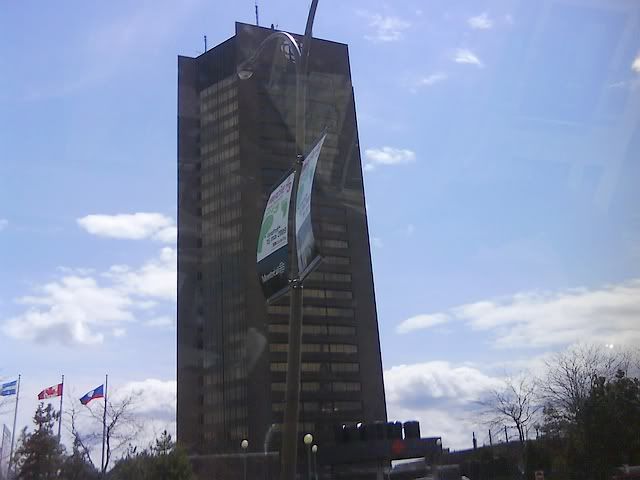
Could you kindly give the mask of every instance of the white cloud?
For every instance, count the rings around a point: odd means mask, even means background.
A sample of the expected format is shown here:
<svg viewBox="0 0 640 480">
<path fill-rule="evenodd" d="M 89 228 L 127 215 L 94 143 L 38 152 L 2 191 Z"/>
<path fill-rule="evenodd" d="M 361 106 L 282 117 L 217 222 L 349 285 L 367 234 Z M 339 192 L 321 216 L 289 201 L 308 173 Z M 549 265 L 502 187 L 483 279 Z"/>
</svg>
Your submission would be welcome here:
<svg viewBox="0 0 640 480">
<path fill-rule="evenodd" d="M 52 340 L 62 343 L 90 344 L 103 342 L 104 334 L 95 331 L 95 327 L 130 321 L 134 318 L 130 310 L 133 305 L 132 300 L 123 292 L 113 288 L 100 286 L 93 278 L 70 276 L 66 276 L 57 281 L 49 283 L 39 289 L 39 296 L 24 297 L 19 300 L 20 304 L 28 305 L 29 309 L 21 315 L 8 319 L 2 329 L 8 335 L 17 339 L 44 342 Z"/>
<path fill-rule="evenodd" d="M 136 240 L 149 238 L 167 243 L 175 243 L 177 236 L 177 229 L 174 221 L 171 217 L 158 213 L 146 213 L 140 212 L 132 214 L 100 215 L 96 214 L 92 215 L 88 215 L 77 220 L 78 224 L 89 233 L 99 236 L 122 239 L 131 239 Z"/>
<path fill-rule="evenodd" d="M 437 314 L 427 315 L 425 314 L 414 316 L 407 319 L 400 323 L 396 328 L 396 332 L 402 334 L 408 333 L 415 330 L 432 328 L 432 327 L 446 323 L 449 321 L 449 315 L 439 313 Z"/>
<path fill-rule="evenodd" d="M 368 40 L 376 42 L 389 42 L 401 40 L 404 31 L 408 29 L 411 25 L 409 22 L 394 16 L 387 16 L 379 14 L 372 14 L 365 12 L 359 12 L 360 15 L 365 17 L 368 19 L 369 25 L 374 31 L 372 35 L 367 35 L 364 37 Z"/>
<path fill-rule="evenodd" d="M 135 398 L 135 409 L 137 413 L 155 418 L 160 418 L 171 421 L 175 419 L 177 383 L 175 380 L 168 381 L 164 381 L 156 379 L 148 379 L 141 381 L 129 382 L 117 390 L 117 395 L 113 395 L 115 400 L 121 399 L 131 395 Z"/>
<path fill-rule="evenodd" d="M 17 339 L 45 343 L 57 343 L 69 345 L 89 345 L 103 342 L 107 333 L 120 336 L 126 333 L 122 325 L 136 320 L 139 313 L 154 307 L 158 301 L 175 302 L 176 294 L 176 250 L 166 247 L 161 250 L 159 257 L 148 262 L 138 269 L 133 269 L 127 266 L 113 266 L 107 272 L 94 277 L 87 275 L 67 274 L 36 289 L 35 294 L 18 299 L 18 303 L 27 306 L 27 310 L 16 316 L 6 319 L 1 330 L 7 335 Z"/>
<path fill-rule="evenodd" d="M 8 224 L 8 220 L 4 219 L 0 219 L 0 231 L 1 231 L 6 228 L 6 227 Z"/>
<path fill-rule="evenodd" d="M 493 25 L 493 21 L 486 12 L 485 12 L 477 16 L 471 17 L 467 20 L 467 22 L 471 28 L 476 29 L 491 29 Z"/>
<path fill-rule="evenodd" d="M 632 70 L 638 73 L 640 73 L 640 52 L 635 58 L 631 66 Z"/>
<path fill-rule="evenodd" d="M 474 65 L 479 67 L 483 67 L 483 63 L 471 50 L 467 49 L 457 49 L 453 59 L 456 63 Z"/>
<path fill-rule="evenodd" d="M 449 77 L 445 72 L 439 72 L 420 78 L 416 83 L 416 87 L 427 87 L 432 86 L 445 80 Z"/>
<path fill-rule="evenodd" d="M 513 25 L 514 23 L 514 19 L 512 15 L 510 14 L 505 14 L 504 17 L 504 21 L 509 25 Z"/>
<path fill-rule="evenodd" d="M 467 323 L 472 329 L 493 332 L 495 346 L 503 348 L 540 347 L 555 347 L 580 342 L 588 342 L 598 344 L 628 345 L 640 342 L 640 279 L 634 279 L 622 283 L 607 285 L 595 289 L 579 288 L 569 289 L 557 292 L 522 292 L 500 299 L 491 299 L 462 305 L 441 313 Z"/>
<path fill-rule="evenodd" d="M 385 146 L 378 149 L 365 149 L 365 170 L 369 171 L 374 169 L 379 165 L 394 165 L 405 164 L 413 162 L 416 160 L 416 154 L 412 150 L 406 149 L 401 149 Z"/>
<path fill-rule="evenodd" d="M 500 385 L 500 379 L 488 375 L 474 367 L 466 365 L 454 365 L 444 361 L 434 361 L 417 364 L 394 366 L 384 372 L 385 390 L 389 418 L 395 420 L 418 420 L 421 424 L 421 435 L 426 436 L 442 436 L 444 447 L 462 448 L 470 446 L 470 432 L 475 428 L 473 412 L 476 407 L 475 402 L 482 399 L 490 390 Z"/>
<path fill-rule="evenodd" d="M 177 250 L 169 247 L 164 247 L 161 251 L 159 257 L 144 264 L 140 269 L 133 270 L 126 266 L 118 265 L 112 267 L 104 276 L 111 279 L 114 283 L 127 292 L 132 295 L 137 295 L 143 297 L 149 297 L 167 300 L 175 300 L 177 284 L 176 282 L 177 270 Z"/>
</svg>

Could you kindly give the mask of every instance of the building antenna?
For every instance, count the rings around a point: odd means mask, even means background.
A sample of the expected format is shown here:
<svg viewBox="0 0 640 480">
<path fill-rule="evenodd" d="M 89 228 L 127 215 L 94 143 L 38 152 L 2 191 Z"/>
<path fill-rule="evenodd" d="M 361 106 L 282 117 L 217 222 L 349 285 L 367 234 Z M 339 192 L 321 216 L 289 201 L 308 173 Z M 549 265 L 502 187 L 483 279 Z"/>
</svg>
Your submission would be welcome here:
<svg viewBox="0 0 640 480">
<path fill-rule="evenodd" d="M 207 37 L 208 36 L 204 35 L 204 53 L 208 52 L 207 51 Z"/>
<path fill-rule="evenodd" d="M 255 0 L 255 12 L 256 22 L 256 26 L 259 26 L 259 22 L 258 5 L 257 0 Z"/>
</svg>

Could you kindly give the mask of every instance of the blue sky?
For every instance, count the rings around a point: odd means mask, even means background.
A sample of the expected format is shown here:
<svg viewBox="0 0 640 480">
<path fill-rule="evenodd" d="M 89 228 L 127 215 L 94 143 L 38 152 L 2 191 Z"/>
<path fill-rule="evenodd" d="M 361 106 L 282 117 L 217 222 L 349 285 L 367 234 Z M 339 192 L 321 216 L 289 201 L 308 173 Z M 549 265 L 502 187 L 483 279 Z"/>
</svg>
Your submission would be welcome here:
<svg viewBox="0 0 640 480">
<path fill-rule="evenodd" d="M 443 435 L 445 446 L 468 447 L 474 425 L 467 411 L 507 371 L 538 368 L 545 356 L 580 341 L 619 346 L 640 341 L 640 128 L 640 5 L 634 0 L 457 1 L 401 2 L 320 0 L 314 31 L 316 36 L 349 44 L 360 136 L 389 413 L 391 418 L 423 420 L 423 433 Z M 158 428 L 173 427 L 175 376 L 176 55 L 199 55 L 206 33 L 210 47 L 233 35 L 235 21 L 254 22 L 253 1 L 218 3 L 190 0 L 183 2 L 112 2 L 102 5 L 77 2 L 6 5 L 0 21 L 0 155 L 0 379 L 24 375 L 20 425 L 28 424 L 38 390 L 55 383 L 63 372 L 75 398 L 101 383 L 106 370 L 119 391 L 145 390 L 139 408 Z M 260 2 L 261 23 L 292 31 L 303 30 L 308 6 L 305 2 Z M 12 421 L 7 405 L 0 409 L 0 423 Z"/>
</svg>

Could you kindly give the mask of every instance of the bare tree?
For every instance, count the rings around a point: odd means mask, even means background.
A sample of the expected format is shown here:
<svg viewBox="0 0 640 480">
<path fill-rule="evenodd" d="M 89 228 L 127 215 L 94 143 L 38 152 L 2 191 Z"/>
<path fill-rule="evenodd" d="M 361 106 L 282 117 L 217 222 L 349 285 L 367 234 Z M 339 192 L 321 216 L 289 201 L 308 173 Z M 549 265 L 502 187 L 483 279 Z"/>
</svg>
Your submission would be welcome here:
<svg viewBox="0 0 640 480">
<path fill-rule="evenodd" d="M 546 409 L 550 412 L 559 420 L 565 422 L 571 422 L 575 421 L 591 391 L 592 382 L 594 377 L 604 377 L 606 381 L 613 379 L 618 370 L 628 371 L 633 357 L 628 351 L 617 349 L 612 349 L 594 345 L 577 345 L 565 351 L 556 353 L 546 362 L 547 372 L 546 376 L 542 382 L 540 392 L 546 405 Z"/>
<path fill-rule="evenodd" d="M 107 401 L 106 410 L 105 451 L 105 463 L 104 468 L 106 472 L 114 455 L 134 442 L 141 429 L 134 411 L 137 394 L 130 394 L 117 401 Z M 74 438 L 74 443 L 92 465 L 96 466 L 96 462 L 92 459 L 91 453 L 101 455 L 101 441 L 102 443 L 104 403 L 95 402 L 87 407 L 80 406 L 78 402 L 74 402 L 67 412 L 68 420 L 68 429 Z"/>
<path fill-rule="evenodd" d="M 483 408 L 482 415 L 486 423 L 492 431 L 498 431 L 505 427 L 516 429 L 519 441 L 522 445 L 527 438 L 528 432 L 535 424 L 538 419 L 538 414 L 541 409 L 537 396 L 537 380 L 529 376 L 521 375 L 516 379 L 509 377 L 505 379 L 503 388 L 492 390 L 486 399 L 480 402 Z"/>
</svg>

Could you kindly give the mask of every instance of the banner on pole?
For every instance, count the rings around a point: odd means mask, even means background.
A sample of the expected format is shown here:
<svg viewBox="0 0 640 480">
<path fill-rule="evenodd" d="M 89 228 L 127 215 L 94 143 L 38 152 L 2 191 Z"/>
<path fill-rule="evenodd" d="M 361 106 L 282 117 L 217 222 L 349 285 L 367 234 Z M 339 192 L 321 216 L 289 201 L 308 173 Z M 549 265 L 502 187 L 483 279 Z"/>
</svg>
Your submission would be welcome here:
<svg viewBox="0 0 640 480">
<path fill-rule="evenodd" d="M 298 185 L 296 201 L 295 223 L 297 254 L 298 270 L 302 279 L 311 271 L 319 259 L 318 252 L 313 233 L 311 213 L 311 205 L 313 186 L 316 168 L 323 144 L 326 138 L 326 134 L 324 134 L 315 145 L 304 160 L 302 167 Z"/>
<path fill-rule="evenodd" d="M 257 251 L 257 268 L 260 281 L 265 297 L 270 298 L 288 286 L 289 257 L 288 238 L 288 225 L 290 202 L 294 179 L 294 172 L 290 172 L 271 192 L 265 208 L 258 238 Z"/>
</svg>

